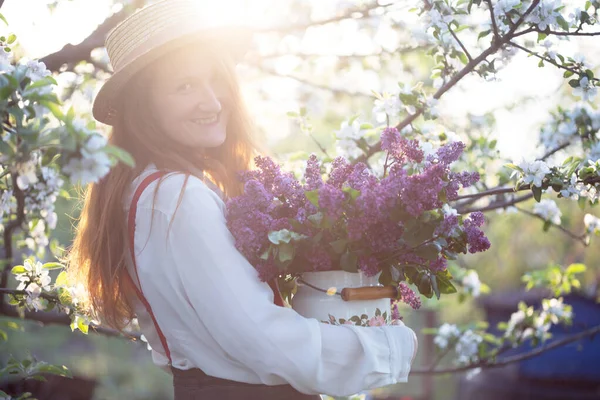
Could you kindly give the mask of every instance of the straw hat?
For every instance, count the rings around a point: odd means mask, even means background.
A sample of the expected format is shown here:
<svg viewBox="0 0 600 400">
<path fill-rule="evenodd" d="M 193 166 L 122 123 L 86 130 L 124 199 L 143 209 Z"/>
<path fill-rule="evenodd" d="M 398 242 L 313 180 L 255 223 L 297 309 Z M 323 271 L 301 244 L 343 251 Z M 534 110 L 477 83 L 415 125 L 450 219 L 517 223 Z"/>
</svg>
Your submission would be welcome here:
<svg viewBox="0 0 600 400">
<path fill-rule="evenodd" d="M 135 74 L 153 61 L 172 49 L 192 43 L 201 38 L 208 38 L 212 41 L 221 42 L 223 47 L 231 51 L 234 58 L 240 59 L 249 45 L 252 32 L 246 28 L 220 25 L 215 23 L 210 13 L 210 7 L 204 12 L 198 5 L 199 1 L 189 0 L 162 0 L 139 10 L 120 23 L 108 33 L 105 44 L 114 73 L 103 85 L 94 100 L 92 111 L 95 119 L 111 126 L 116 119 L 120 94 L 125 85 Z"/>
</svg>

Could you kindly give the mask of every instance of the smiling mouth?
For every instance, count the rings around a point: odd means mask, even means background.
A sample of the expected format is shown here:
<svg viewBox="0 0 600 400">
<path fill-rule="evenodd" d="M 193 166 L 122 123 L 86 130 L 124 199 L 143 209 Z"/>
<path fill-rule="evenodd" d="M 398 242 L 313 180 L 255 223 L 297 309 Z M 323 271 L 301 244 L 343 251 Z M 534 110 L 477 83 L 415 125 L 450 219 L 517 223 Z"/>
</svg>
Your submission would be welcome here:
<svg viewBox="0 0 600 400">
<path fill-rule="evenodd" d="M 214 115 L 206 117 L 200 118 L 196 118 L 189 120 L 193 123 L 200 126 L 205 125 L 209 125 L 218 122 L 220 115 L 221 114 L 214 114 Z"/>
</svg>

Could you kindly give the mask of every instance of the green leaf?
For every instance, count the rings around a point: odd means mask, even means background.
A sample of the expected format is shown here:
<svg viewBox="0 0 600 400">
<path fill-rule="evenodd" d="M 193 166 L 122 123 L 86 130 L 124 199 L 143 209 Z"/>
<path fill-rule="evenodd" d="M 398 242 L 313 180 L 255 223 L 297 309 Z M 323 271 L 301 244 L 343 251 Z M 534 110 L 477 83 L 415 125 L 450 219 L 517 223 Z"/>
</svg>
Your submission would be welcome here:
<svg viewBox="0 0 600 400">
<path fill-rule="evenodd" d="M 292 243 L 283 243 L 278 246 L 279 251 L 278 252 L 278 257 L 281 262 L 285 263 L 285 262 L 293 260 L 295 253 L 295 249 Z"/>
<path fill-rule="evenodd" d="M 532 190 L 534 197 L 535 200 L 539 203 L 541 200 L 542 192 L 542 188 L 537 186 L 532 186 Z"/>
<path fill-rule="evenodd" d="M 59 269 L 64 268 L 65 266 L 57 262 L 50 262 L 42 265 L 43 268 L 48 270 Z"/>
<path fill-rule="evenodd" d="M 10 44 L 14 43 L 16 39 L 17 38 L 15 34 L 10 34 L 8 38 L 7 43 Z"/>
<path fill-rule="evenodd" d="M 268 260 L 269 255 L 271 248 L 270 246 L 269 248 L 262 253 L 260 257 L 260 259 L 264 260 Z"/>
<path fill-rule="evenodd" d="M 463 64 L 468 64 L 468 59 L 465 53 L 461 52 L 458 52 L 458 56 L 461 62 L 463 62 Z"/>
<path fill-rule="evenodd" d="M 579 80 L 577 79 L 571 79 L 573 80 L 569 80 L 569 82 L 568 82 L 571 87 L 576 88 L 580 86 Z"/>
<path fill-rule="evenodd" d="M 314 189 L 316 190 L 309 191 L 305 191 L 305 195 L 306 197 L 309 201 L 312 204 L 316 207 L 319 207 L 318 196 L 318 189 Z"/>
<path fill-rule="evenodd" d="M 0 20 L 2 20 L 7 26 L 9 25 L 7 20 L 4 16 L 4 15 L 0 13 Z"/>
<path fill-rule="evenodd" d="M 352 253 L 348 252 L 346 252 L 341 256 L 340 261 L 341 267 L 344 271 L 349 272 L 358 272 L 358 259 L 356 255 Z"/>
<path fill-rule="evenodd" d="M 547 37 L 547 34 L 539 32 L 538 35 L 537 41 L 539 42 L 543 40 Z"/>
<path fill-rule="evenodd" d="M 561 28 L 565 31 L 569 31 L 569 25 L 567 21 L 560 15 L 559 14 L 556 18 L 556 20 Z"/>
<path fill-rule="evenodd" d="M 432 242 L 416 248 L 414 252 L 417 256 L 422 257 L 430 261 L 436 261 L 439 256 L 441 249 L 440 245 Z"/>
<path fill-rule="evenodd" d="M 439 289 L 440 293 L 445 294 L 457 293 L 457 290 L 450 280 L 445 277 L 440 275 L 441 274 L 436 274 L 437 282 Z"/>
<path fill-rule="evenodd" d="M 63 272 L 60 272 L 55 281 L 55 286 L 64 286 L 68 285 L 68 279 L 66 271 L 61 271 Z"/>
<path fill-rule="evenodd" d="M 574 263 L 570 265 L 569 265 L 566 270 L 565 273 L 568 274 L 573 274 L 582 273 L 586 271 L 586 265 L 585 265 L 581 263 Z"/>
<path fill-rule="evenodd" d="M 346 239 L 342 239 L 331 242 L 330 243 L 335 253 L 340 254 L 344 253 L 346 250 L 348 244 L 348 240 Z"/>
<path fill-rule="evenodd" d="M 434 292 L 438 300 L 440 299 L 440 291 L 437 280 L 437 278 L 435 275 L 431 277 L 431 284 Z"/>
<path fill-rule="evenodd" d="M 564 78 L 568 78 L 572 76 L 573 74 L 574 76 L 574 72 L 573 72 L 569 70 L 567 70 L 563 75 Z"/>
<path fill-rule="evenodd" d="M 11 273 L 16 274 L 21 274 L 26 273 L 26 270 L 24 266 L 20 265 L 16 266 L 14 266 L 11 271 Z"/>
<path fill-rule="evenodd" d="M 101 150 L 106 153 L 113 156 L 122 162 L 131 167 L 135 167 L 135 160 L 131 154 L 125 150 L 113 145 L 107 145 Z"/>
</svg>

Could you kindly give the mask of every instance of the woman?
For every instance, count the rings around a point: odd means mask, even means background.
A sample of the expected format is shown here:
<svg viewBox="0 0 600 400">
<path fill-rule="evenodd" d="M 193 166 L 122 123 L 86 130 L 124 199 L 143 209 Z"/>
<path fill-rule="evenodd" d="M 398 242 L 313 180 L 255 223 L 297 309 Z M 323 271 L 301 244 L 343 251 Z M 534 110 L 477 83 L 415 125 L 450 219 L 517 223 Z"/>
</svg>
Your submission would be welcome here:
<svg viewBox="0 0 600 400">
<path fill-rule="evenodd" d="M 418 345 L 413 331 L 404 325 L 378 327 L 334 326 L 303 317 L 282 304 L 277 288 L 259 280 L 256 271 L 238 251 L 226 226 L 224 199 L 242 192 L 235 173 L 248 168 L 253 154 L 250 119 L 241 98 L 234 67 L 247 36 L 241 31 L 220 29 L 211 25 L 209 14 L 199 13 L 193 0 L 166 0 L 142 9 L 116 27 L 108 36 L 106 46 L 115 72 L 97 95 L 93 109 L 95 119 L 113 126 L 109 142 L 132 153 L 137 165 L 133 169 L 119 163 L 106 177 L 87 190 L 75 240 L 68 258 L 69 269 L 88 289 L 91 305 L 103 322 L 120 330 L 137 314 L 141 330 L 152 347 L 153 362 L 172 374 L 176 399 L 319 399 L 317 394 L 346 395 L 406 380 Z"/>
</svg>

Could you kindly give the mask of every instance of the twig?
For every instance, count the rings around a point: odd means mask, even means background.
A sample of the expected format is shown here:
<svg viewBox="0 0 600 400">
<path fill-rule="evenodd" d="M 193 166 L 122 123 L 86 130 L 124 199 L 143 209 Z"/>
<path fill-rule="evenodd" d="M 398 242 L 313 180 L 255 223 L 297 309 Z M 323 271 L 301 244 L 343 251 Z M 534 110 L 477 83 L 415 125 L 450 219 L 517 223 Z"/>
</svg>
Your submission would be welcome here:
<svg viewBox="0 0 600 400">
<path fill-rule="evenodd" d="M 562 36 L 600 36 L 600 32 L 563 32 L 547 30 L 543 31 L 536 27 L 533 31 L 549 35 Z"/>
<path fill-rule="evenodd" d="M 367 53 L 359 54 L 361 53 L 343 54 L 328 54 L 306 53 L 299 52 L 291 53 L 275 53 L 256 56 L 257 59 L 264 60 L 289 56 L 304 58 L 335 57 L 342 59 L 367 58 L 370 57 L 381 57 L 385 55 L 395 56 L 394 55 L 410 53 L 416 51 L 428 49 L 432 46 L 430 43 L 417 46 L 410 46 L 402 47 L 392 50 L 383 50 L 373 53 Z"/>
<path fill-rule="evenodd" d="M 473 60 L 470 54 L 464 45 L 452 29 L 450 25 L 451 24 L 447 24 L 448 29 L 451 34 L 458 43 L 462 49 L 465 53 L 469 61 L 472 62 Z"/>
<path fill-rule="evenodd" d="M 532 55 L 541 59 L 542 60 L 554 65 L 559 68 L 562 69 L 572 72 L 574 74 L 580 75 L 581 73 L 580 72 L 576 70 L 562 65 L 549 58 L 542 56 L 537 53 L 518 44 L 512 41 L 510 42 L 509 42 L 512 46 L 516 47 Z M 592 80 L 600 82 L 600 79 L 594 78 Z"/>
<path fill-rule="evenodd" d="M 585 241 L 585 234 L 581 235 L 578 235 L 559 225 L 547 220 L 542 216 L 529 211 L 524 209 L 520 207 L 515 207 L 520 211 L 530 216 L 534 217 L 551 224 L 551 226 L 558 228 L 562 232 L 574 239 L 580 241 L 587 247 L 589 245 Z"/>
<path fill-rule="evenodd" d="M 276 71 L 272 68 L 263 65 L 252 63 L 247 64 L 265 73 L 279 77 L 284 78 L 292 79 L 300 83 L 319 89 L 331 92 L 338 95 L 342 95 L 354 97 L 367 97 L 371 99 L 374 97 L 370 94 L 359 92 L 353 92 L 341 89 L 331 87 L 313 82 L 297 76 L 291 75 L 282 74 Z"/>
<path fill-rule="evenodd" d="M 486 212 L 515 205 L 516 204 L 527 200 L 533 197 L 533 193 L 528 193 L 527 195 L 521 196 L 511 200 L 511 201 L 490 205 L 483 207 L 477 208 L 463 209 L 457 208 L 457 212 L 461 214 L 466 214 L 479 211 L 480 212 Z"/>
<path fill-rule="evenodd" d="M 393 5 L 394 3 L 384 5 L 380 5 L 377 1 L 373 2 L 373 3 L 349 9 L 337 16 L 317 21 L 290 25 L 260 29 L 255 30 L 256 33 L 281 33 L 283 34 L 306 29 L 310 27 L 320 26 L 341 21 L 347 19 L 355 18 L 353 16 L 360 13 L 363 17 L 371 11 L 378 8 L 386 8 Z"/>
<path fill-rule="evenodd" d="M 498 31 L 496 22 L 493 9 L 493 4 L 492 6 L 491 0 L 485 0 L 488 6 L 490 14 L 490 17 L 492 25 L 494 36 L 496 40 L 500 38 L 499 32 Z"/>
<path fill-rule="evenodd" d="M 482 360 L 472 364 L 460 367 L 440 369 L 436 370 L 426 369 L 415 369 L 411 370 L 411 374 L 415 375 L 432 374 L 442 374 L 464 372 L 476 368 L 495 368 L 518 362 L 532 358 L 545 352 L 600 333 L 600 325 L 559 340 L 556 340 L 524 353 L 504 358 L 495 362 L 491 362 L 487 360 Z"/>
</svg>

